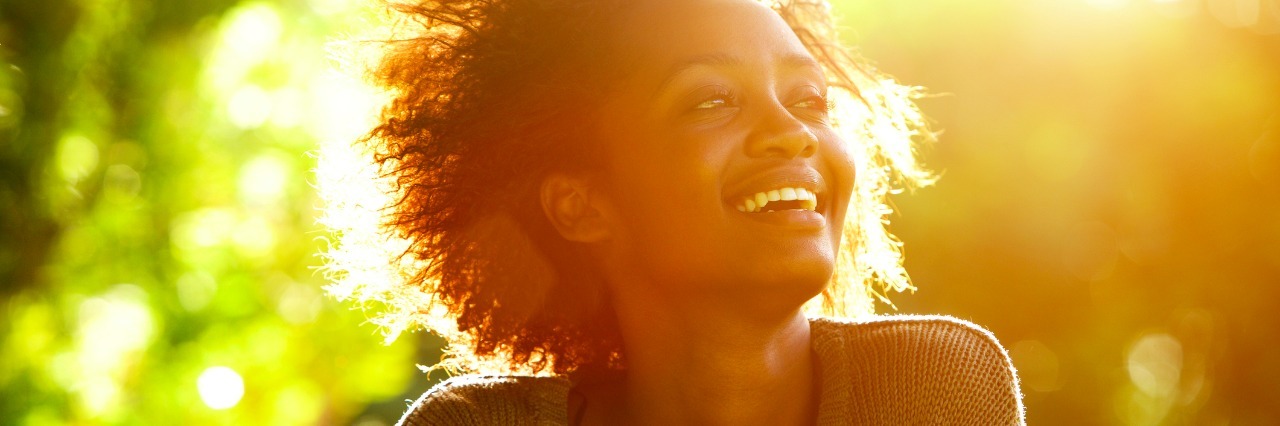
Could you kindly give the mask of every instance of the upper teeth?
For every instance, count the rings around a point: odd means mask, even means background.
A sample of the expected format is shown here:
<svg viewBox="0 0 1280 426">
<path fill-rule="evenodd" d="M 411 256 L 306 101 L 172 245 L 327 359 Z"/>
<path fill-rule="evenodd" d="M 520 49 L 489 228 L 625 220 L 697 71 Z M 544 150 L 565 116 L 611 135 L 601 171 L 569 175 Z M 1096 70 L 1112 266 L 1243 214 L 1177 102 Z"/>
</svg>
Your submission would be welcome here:
<svg viewBox="0 0 1280 426">
<path fill-rule="evenodd" d="M 736 208 L 742 212 L 760 212 L 765 206 L 771 202 L 780 201 L 790 201 L 799 200 L 801 208 L 812 211 L 816 209 L 817 203 L 817 198 L 815 193 L 803 188 L 786 187 L 773 190 L 755 193 L 740 200 Z"/>
</svg>

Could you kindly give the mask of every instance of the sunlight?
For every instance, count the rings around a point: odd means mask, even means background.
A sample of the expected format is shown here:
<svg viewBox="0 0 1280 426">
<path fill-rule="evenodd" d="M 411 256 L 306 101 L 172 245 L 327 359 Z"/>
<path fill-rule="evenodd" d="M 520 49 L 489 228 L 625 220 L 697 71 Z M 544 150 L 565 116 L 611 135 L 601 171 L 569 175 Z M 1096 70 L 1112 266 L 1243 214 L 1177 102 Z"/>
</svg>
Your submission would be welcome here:
<svg viewBox="0 0 1280 426">
<path fill-rule="evenodd" d="M 334 73 L 326 73 L 318 76 L 310 82 L 314 112 L 308 126 L 314 136 L 323 141 L 341 141 L 341 143 L 350 143 L 372 128 L 382 99 L 376 91 L 355 78 Z"/>
<path fill-rule="evenodd" d="M 213 87 L 216 91 L 229 91 L 238 85 L 249 70 L 278 54 L 277 48 L 284 29 L 277 11 L 272 5 L 260 3 L 250 3 L 236 8 L 229 12 L 222 21 L 218 44 L 214 49 L 212 57 L 206 69 L 207 76 L 212 79 Z"/>
<path fill-rule="evenodd" d="M 1180 401 L 1184 357 L 1183 348 L 1178 339 L 1166 333 L 1157 332 L 1143 335 L 1134 341 L 1128 350 L 1126 368 L 1132 387 L 1128 392 L 1119 393 L 1118 407 L 1122 410 L 1121 415 L 1129 424 L 1136 425 L 1160 424 L 1166 419 L 1176 403 Z"/>
<path fill-rule="evenodd" d="M 73 384 L 74 391 L 78 394 L 81 407 L 93 416 L 108 415 L 119 410 L 122 381 L 128 371 L 134 367 L 137 355 L 149 345 L 157 330 L 147 303 L 148 296 L 143 288 L 130 284 L 119 284 L 99 296 L 91 297 L 80 303 L 78 311 L 77 347 L 75 368 L 79 373 L 80 380 Z"/>
<path fill-rule="evenodd" d="M 171 237 L 173 245 L 178 249 L 184 251 L 192 251 L 217 246 L 225 243 L 235 228 L 238 221 L 235 211 L 227 208 L 209 207 L 185 213 L 178 216 L 173 220 Z"/>
<path fill-rule="evenodd" d="M 77 182 L 84 178 L 97 167 L 99 159 L 99 150 L 96 144 L 88 138 L 78 134 L 67 134 L 59 142 L 56 153 L 56 159 L 57 171 L 62 178 L 71 183 Z"/>
<path fill-rule="evenodd" d="M 1115 10 L 1127 6 L 1129 2 L 1128 0 L 1085 0 L 1089 5 L 1102 10 Z"/>
<path fill-rule="evenodd" d="M 255 157 L 247 162 L 240 170 L 238 182 L 238 191 L 243 203 L 250 207 L 270 207 L 275 206 L 285 198 L 289 182 L 293 180 L 292 167 L 288 164 L 289 159 L 281 154 L 270 152 Z"/>
<path fill-rule="evenodd" d="M 241 87 L 234 91 L 226 105 L 226 110 L 228 117 L 233 124 L 240 128 L 252 128 L 260 126 L 271 116 L 273 99 L 264 91 L 256 85 L 249 84 Z"/>
<path fill-rule="evenodd" d="M 1251 26 L 1258 22 L 1261 5 L 1259 0 L 1207 0 L 1208 11 L 1220 22 L 1227 27 L 1236 28 Z"/>
<path fill-rule="evenodd" d="M 244 395 L 244 383 L 242 377 L 233 369 L 223 366 L 214 366 L 206 369 L 202 372 L 197 380 L 197 387 L 201 400 L 210 408 L 216 410 L 222 410 L 231 408 L 237 405 Z"/>
<path fill-rule="evenodd" d="M 1126 364 L 1129 377 L 1135 386 L 1144 393 L 1151 396 L 1168 396 L 1175 392 L 1179 383 L 1183 360 L 1182 346 L 1176 338 L 1167 334 L 1156 333 L 1143 336 L 1134 342 L 1129 351 Z"/>
<path fill-rule="evenodd" d="M 241 218 L 231 236 L 231 241 L 238 252 L 246 258 L 262 261 L 269 261 L 278 243 L 278 230 L 271 220 L 263 216 L 268 212 L 258 212 Z"/>
</svg>

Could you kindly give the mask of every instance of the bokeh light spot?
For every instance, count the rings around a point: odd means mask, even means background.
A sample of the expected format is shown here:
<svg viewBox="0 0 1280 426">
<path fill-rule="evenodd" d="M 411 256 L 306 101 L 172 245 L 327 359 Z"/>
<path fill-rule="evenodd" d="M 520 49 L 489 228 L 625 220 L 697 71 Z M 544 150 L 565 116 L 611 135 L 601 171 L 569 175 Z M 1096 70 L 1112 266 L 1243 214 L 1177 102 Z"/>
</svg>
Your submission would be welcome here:
<svg viewBox="0 0 1280 426">
<path fill-rule="evenodd" d="M 78 307 L 78 323 L 76 333 L 76 353 L 74 368 L 80 378 L 72 385 L 81 408 L 94 416 L 106 416 L 119 411 L 122 387 L 121 378 L 127 376 L 129 370 L 136 368 L 135 358 L 152 342 L 157 327 L 148 303 L 148 296 L 145 290 L 134 284 L 118 284 L 101 295 L 85 299 Z"/>
<path fill-rule="evenodd" d="M 116 201 L 121 201 L 130 200 L 137 196 L 142 186 L 142 179 L 140 174 L 130 166 L 122 164 L 115 164 L 107 167 L 104 178 L 104 190 L 107 196 Z"/>
<path fill-rule="evenodd" d="M 240 254 L 248 258 L 264 261 L 271 260 L 278 241 L 277 230 L 271 221 L 261 215 L 256 215 L 239 222 L 232 237 L 235 247 Z"/>
<path fill-rule="evenodd" d="M 182 307 L 190 312 L 197 312 L 204 309 L 212 300 L 216 294 L 217 288 L 217 283 L 212 277 L 205 273 L 197 272 L 191 272 L 183 275 L 176 281 L 176 288 L 179 302 Z"/>
<path fill-rule="evenodd" d="M 276 53 L 275 48 L 283 31 L 283 25 L 275 8 L 269 4 L 258 3 L 240 7 L 231 13 L 223 29 L 223 35 L 222 46 L 229 51 L 233 59 L 252 63 L 263 60 Z"/>
<path fill-rule="evenodd" d="M 0 85 L 0 129 L 5 129 L 10 128 L 18 124 L 22 116 L 23 106 L 22 98 L 16 93 Z"/>
<path fill-rule="evenodd" d="M 1150 397 L 1168 397 L 1178 389 L 1183 363 L 1183 352 L 1181 343 L 1171 335 L 1163 333 L 1154 333 L 1140 336 L 1129 349 L 1127 359 L 1127 371 L 1130 379 L 1137 389 Z"/>
<path fill-rule="evenodd" d="M 216 246 L 224 243 L 237 225 L 237 218 L 234 211 L 222 208 L 205 208 L 183 214 L 175 218 L 171 226 L 173 230 L 171 239 L 176 247 L 183 250 L 196 250 Z"/>
<path fill-rule="evenodd" d="M 287 322 L 300 325 L 313 322 L 317 317 L 322 309 L 323 299 L 317 290 L 310 286 L 294 283 L 287 286 L 279 298 L 277 309 L 281 317 Z"/>
<path fill-rule="evenodd" d="M 259 206 L 275 204 L 286 195 L 285 191 L 291 176 L 290 165 L 279 155 L 265 154 L 254 158 L 241 168 L 238 185 L 239 193 L 246 204 Z"/>
<path fill-rule="evenodd" d="M 1036 392 L 1051 392 L 1060 389 L 1062 385 L 1059 359 L 1056 353 L 1040 341 L 1034 340 L 1023 340 L 1016 343 L 1010 347 L 1009 354 L 1018 370 L 1019 376 L 1024 386 Z"/>
<path fill-rule="evenodd" d="M 206 369 L 202 372 L 197 380 L 197 388 L 202 401 L 209 407 L 216 410 L 221 410 L 231 408 L 237 405 L 244 395 L 244 383 L 242 377 L 233 369 L 223 366 L 214 366 Z"/>
<path fill-rule="evenodd" d="M 272 93 L 272 110 L 270 120 L 272 124 L 281 128 L 289 128 L 302 124 L 309 111 L 308 95 L 298 88 L 292 87 L 284 87 Z"/>
<path fill-rule="evenodd" d="M 59 176 L 68 181 L 74 183 L 84 178 L 98 166 L 99 154 L 97 145 L 86 137 L 76 134 L 71 134 L 63 137 L 59 143 L 56 155 L 56 165 Z"/>
<path fill-rule="evenodd" d="M 236 90 L 227 103 L 227 112 L 229 120 L 236 126 L 242 128 L 253 128 L 261 126 L 269 117 L 272 111 L 272 98 L 262 89 L 254 85 L 246 85 Z"/>
</svg>

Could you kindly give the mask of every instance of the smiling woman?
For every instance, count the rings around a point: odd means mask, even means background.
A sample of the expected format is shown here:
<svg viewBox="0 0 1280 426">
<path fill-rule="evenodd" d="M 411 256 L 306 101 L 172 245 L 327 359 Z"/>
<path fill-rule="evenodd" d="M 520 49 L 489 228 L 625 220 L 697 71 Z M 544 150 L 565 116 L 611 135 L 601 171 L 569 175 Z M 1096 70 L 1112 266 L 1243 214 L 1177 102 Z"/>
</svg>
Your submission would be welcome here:
<svg viewBox="0 0 1280 426">
<path fill-rule="evenodd" d="M 432 389 L 405 414 L 402 424 L 619 424 L 756 424 L 867 423 L 1010 424 L 1022 422 L 1019 389 L 1006 355 L 988 332 L 949 318 L 871 317 L 874 297 L 911 287 L 902 268 L 899 244 L 885 230 L 885 195 L 895 187 L 929 184 L 932 176 L 917 165 L 913 144 L 931 138 L 909 98 L 913 91 L 873 72 L 837 43 L 826 3 L 801 0 L 763 3 L 746 0 L 491 0 L 393 4 L 411 35 L 380 44 L 381 59 L 370 75 L 392 94 L 379 122 L 366 139 L 393 196 L 383 230 L 405 249 L 387 263 L 402 282 L 373 284 L 349 254 L 359 245 L 380 243 L 346 234 L 330 255 L 335 291 L 340 297 L 387 302 L 392 332 L 421 324 L 449 340 L 451 353 L 442 365 L 467 372 L 509 375 L 456 377 Z"/>
</svg>

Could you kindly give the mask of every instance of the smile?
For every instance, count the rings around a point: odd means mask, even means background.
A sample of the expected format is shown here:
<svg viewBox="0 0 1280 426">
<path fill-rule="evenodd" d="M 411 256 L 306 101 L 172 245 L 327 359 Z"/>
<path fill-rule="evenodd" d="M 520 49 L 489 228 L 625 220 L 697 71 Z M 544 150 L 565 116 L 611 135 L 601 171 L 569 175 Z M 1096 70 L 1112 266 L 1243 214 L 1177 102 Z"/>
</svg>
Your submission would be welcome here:
<svg viewBox="0 0 1280 426">
<path fill-rule="evenodd" d="M 786 210 L 796 210 L 815 211 L 818 204 L 816 193 L 805 188 L 791 187 L 785 187 L 766 191 L 758 192 L 752 195 L 747 196 L 738 201 L 735 207 L 739 212 L 751 213 L 772 212 Z"/>
</svg>

